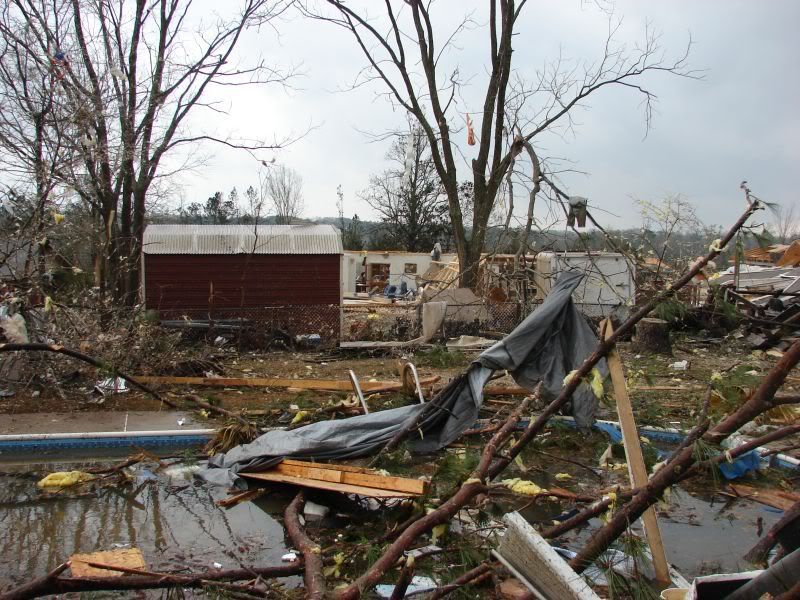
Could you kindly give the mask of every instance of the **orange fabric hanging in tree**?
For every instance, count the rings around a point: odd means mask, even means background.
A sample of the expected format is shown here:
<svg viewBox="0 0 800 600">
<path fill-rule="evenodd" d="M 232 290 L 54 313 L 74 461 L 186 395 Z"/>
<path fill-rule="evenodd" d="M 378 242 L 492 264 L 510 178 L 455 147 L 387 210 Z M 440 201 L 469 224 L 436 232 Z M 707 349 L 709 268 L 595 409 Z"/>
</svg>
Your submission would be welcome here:
<svg viewBox="0 0 800 600">
<path fill-rule="evenodd" d="M 467 144 L 473 147 L 476 143 L 475 134 L 472 126 L 472 122 L 469 114 L 466 114 L 467 134 Z"/>
</svg>

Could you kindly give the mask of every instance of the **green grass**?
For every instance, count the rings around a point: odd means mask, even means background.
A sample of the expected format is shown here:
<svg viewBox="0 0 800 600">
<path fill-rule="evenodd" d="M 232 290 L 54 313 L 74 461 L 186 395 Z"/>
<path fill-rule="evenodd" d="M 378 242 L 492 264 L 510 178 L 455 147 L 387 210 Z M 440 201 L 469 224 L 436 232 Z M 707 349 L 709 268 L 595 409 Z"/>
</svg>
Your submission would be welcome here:
<svg viewBox="0 0 800 600">
<path fill-rule="evenodd" d="M 438 369 L 446 369 L 467 366 L 470 361 L 462 351 L 449 352 L 445 346 L 435 346 L 429 350 L 422 350 L 415 353 L 414 360 L 416 366 L 423 366 Z"/>
</svg>

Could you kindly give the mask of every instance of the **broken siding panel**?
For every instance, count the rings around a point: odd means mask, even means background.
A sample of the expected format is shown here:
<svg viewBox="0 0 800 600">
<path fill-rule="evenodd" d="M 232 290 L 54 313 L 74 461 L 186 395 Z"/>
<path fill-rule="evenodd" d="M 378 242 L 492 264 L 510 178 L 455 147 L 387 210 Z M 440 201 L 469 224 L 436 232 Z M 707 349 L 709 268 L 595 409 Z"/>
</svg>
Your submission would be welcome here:
<svg viewBox="0 0 800 600">
<path fill-rule="evenodd" d="M 268 306 L 340 304 L 339 255 L 145 255 L 145 300 L 148 309 L 165 310 L 204 309 L 230 309 Z"/>
</svg>

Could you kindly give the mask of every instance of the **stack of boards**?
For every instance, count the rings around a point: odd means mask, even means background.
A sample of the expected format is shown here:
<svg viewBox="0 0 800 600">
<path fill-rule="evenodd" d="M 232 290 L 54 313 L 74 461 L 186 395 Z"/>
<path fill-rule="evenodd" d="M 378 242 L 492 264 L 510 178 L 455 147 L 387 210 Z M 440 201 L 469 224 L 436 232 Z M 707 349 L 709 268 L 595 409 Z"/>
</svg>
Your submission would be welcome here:
<svg viewBox="0 0 800 600">
<path fill-rule="evenodd" d="M 281 483 L 376 498 L 402 498 L 418 496 L 425 493 L 429 482 L 423 480 L 382 475 L 373 470 L 353 466 L 306 462 L 286 459 L 268 471 L 257 473 L 238 473 L 243 477 L 257 481 Z"/>
</svg>

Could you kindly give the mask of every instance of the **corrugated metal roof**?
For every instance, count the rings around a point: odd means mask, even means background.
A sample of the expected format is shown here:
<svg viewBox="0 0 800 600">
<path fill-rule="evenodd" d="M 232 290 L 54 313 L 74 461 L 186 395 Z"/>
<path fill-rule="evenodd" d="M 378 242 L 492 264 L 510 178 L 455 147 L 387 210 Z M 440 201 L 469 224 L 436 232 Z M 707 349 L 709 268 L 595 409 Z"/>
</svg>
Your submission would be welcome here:
<svg viewBox="0 0 800 600">
<path fill-rule="evenodd" d="M 143 252 L 149 254 L 343 254 L 343 248 L 340 232 L 335 226 L 323 224 L 307 225 L 202 225 L 150 225 L 145 229 L 143 244 Z"/>
</svg>

